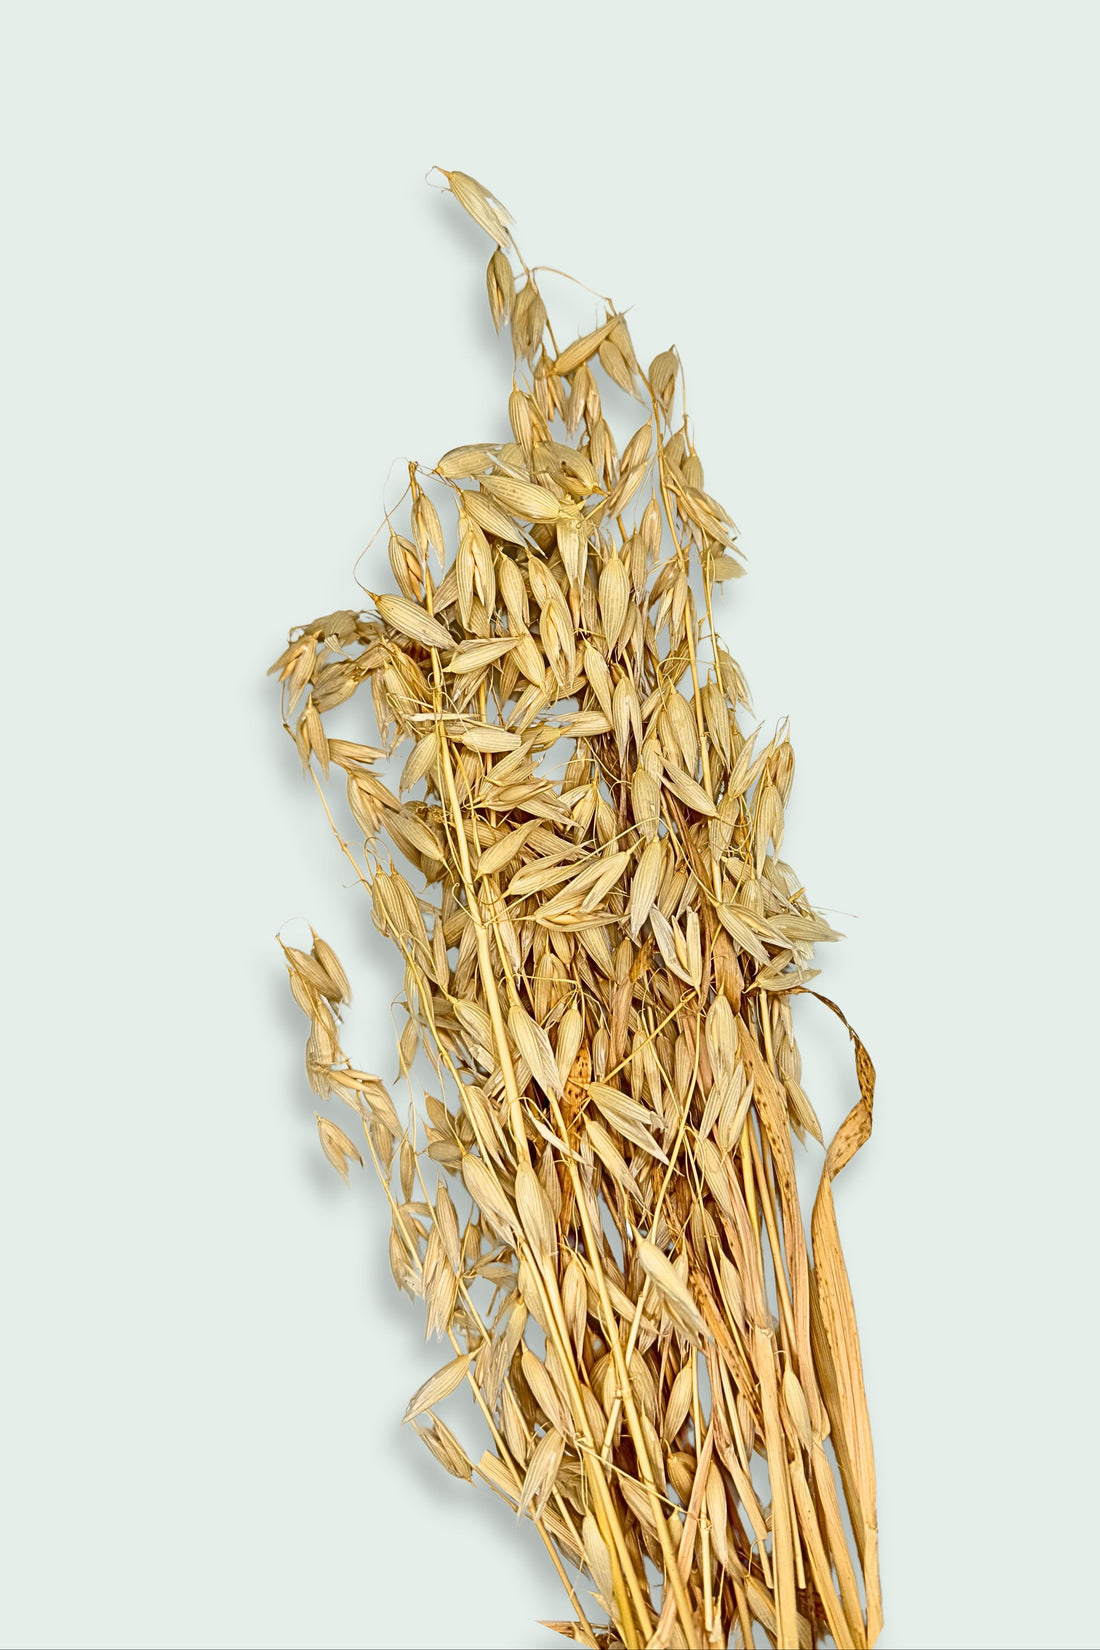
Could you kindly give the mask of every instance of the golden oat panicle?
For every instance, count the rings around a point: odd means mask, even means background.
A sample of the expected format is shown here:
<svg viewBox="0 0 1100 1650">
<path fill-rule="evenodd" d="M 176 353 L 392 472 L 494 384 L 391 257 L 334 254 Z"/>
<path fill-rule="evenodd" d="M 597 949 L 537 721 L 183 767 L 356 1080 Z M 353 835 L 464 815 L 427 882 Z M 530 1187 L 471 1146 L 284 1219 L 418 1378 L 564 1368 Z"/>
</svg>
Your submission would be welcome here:
<svg viewBox="0 0 1100 1650">
<path fill-rule="evenodd" d="M 309 950 L 282 944 L 290 988 L 309 1025 L 304 1061 L 323 1151 L 345 1180 L 369 1159 L 390 1211 L 390 1269 L 442 1345 L 438 1370 L 411 1396 L 404 1419 L 448 1473 L 486 1487 L 533 1523 L 565 1591 L 569 1617 L 546 1625 L 586 1647 L 749 1647 L 758 1628 L 779 1650 L 873 1646 L 881 1629 L 874 1466 L 853 1301 L 839 1239 L 832 1185 L 871 1131 L 875 1071 L 860 1039 L 817 985 L 816 946 L 838 939 L 783 856 L 795 757 L 784 725 L 762 740 L 741 670 L 717 624 L 723 584 L 744 572 L 738 527 L 708 487 L 674 347 L 641 364 L 622 307 L 595 295 L 592 325 L 574 340 L 556 334 L 541 286 L 561 277 L 525 262 L 499 199 L 466 172 L 443 171 L 446 188 L 491 241 L 485 287 L 492 324 L 512 332 L 512 358 L 501 358 L 501 420 L 492 440 L 465 431 L 436 463 L 409 463 L 404 496 L 385 524 L 392 588 L 295 628 L 277 662 L 285 726 L 394 960 L 401 1100 L 344 1052 L 350 983 L 332 948 L 315 933 Z M 795 1019 L 826 1008 L 842 1022 L 855 1050 L 852 1109 L 828 1146 L 802 1078 Z M 807 1220 L 798 1198 L 796 1152 L 821 1150 L 820 1184 Z M 354 699 L 353 737 L 336 737 L 327 717 Z"/>
</svg>

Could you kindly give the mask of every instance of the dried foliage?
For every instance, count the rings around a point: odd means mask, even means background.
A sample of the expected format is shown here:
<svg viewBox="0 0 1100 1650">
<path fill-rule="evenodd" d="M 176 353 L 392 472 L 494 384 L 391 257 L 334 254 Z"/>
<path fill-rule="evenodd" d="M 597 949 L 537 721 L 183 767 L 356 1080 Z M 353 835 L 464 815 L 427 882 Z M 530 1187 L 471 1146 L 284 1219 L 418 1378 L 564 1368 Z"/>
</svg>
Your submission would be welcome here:
<svg viewBox="0 0 1100 1650">
<path fill-rule="evenodd" d="M 780 854 L 794 756 L 782 729 L 761 750 L 742 724 L 748 689 L 714 627 L 714 585 L 739 573 L 736 526 L 708 492 L 683 411 L 679 360 L 671 349 L 640 370 L 623 314 L 608 303 L 601 325 L 560 349 L 535 278 L 518 254 L 504 209 L 471 177 L 447 173 L 450 191 L 496 243 L 486 277 L 494 324 L 510 327 L 517 369 L 507 407 L 513 440 L 456 447 L 429 472 L 409 466 L 407 532 L 392 529 L 388 553 L 398 593 L 371 593 L 376 616 L 341 610 L 296 630 L 278 662 L 288 728 L 313 779 L 340 768 L 365 850 L 341 843 L 371 895 L 374 922 L 404 958 L 402 1073 L 426 1056 L 440 1090 L 403 1123 L 381 1081 L 352 1067 L 339 1046 L 339 1010 L 349 985 L 331 949 L 315 936 L 310 953 L 284 947 L 293 994 L 310 1020 L 306 1073 L 315 1094 L 355 1111 L 392 1210 L 391 1269 L 454 1355 L 410 1400 L 406 1417 L 449 1473 L 482 1479 L 534 1522 L 565 1586 L 575 1617 L 554 1627 L 589 1647 L 751 1645 L 755 1621 L 777 1647 L 873 1645 L 881 1626 L 873 1463 L 854 1312 L 837 1232 L 831 1182 L 870 1133 L 874 1069 L 853 1032 L 860 1097 L 828 1149 L 807 1239 L 796 1188 L 792 1136 L 823 1138 L 801 1080 L 790 1005 L 809 985 L 814 943 L 836 938 Z M 480 1410 L 492 1444 L 474 1464 L 435 1408 L 464 1384 Z M 368 683 L 381 742 L 377 748 L 326 735 L 324 716 Z M 602 405 L 608 389 L 638 404 L 638 427 L 619 453 Z M 330 1118 L 317 1116 L 323 1150 L 344 1178 L 360 1149 Z M 400 745 L 405 762 L 395 792 L 373 770 Z M 378 843 L 381 831 L 419 879 L 416 887 Z M 453 553 L 438 507 L 458 516 Z M 597 1610 L 572 1577 L 586 1574 Z"/>
</svg>

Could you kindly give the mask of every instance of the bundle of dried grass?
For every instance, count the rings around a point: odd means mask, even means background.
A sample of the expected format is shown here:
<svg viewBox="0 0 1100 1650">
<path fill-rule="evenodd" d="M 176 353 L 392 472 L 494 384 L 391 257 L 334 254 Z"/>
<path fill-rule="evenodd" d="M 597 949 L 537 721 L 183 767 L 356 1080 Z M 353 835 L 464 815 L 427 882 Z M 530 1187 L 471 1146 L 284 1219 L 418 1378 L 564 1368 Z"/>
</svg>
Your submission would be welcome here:
<svg viewBox="0 0 1100 1650">
<path fill-rule="evenodd" d="M 371 895 L 374 921 L 405 961 L 400 1070 L 426 1055 L 441 1092 L 403 1122 L 380 1079 L 353 1068 L 340 1048 L 338 1016 L 349 985 L 329 946 L 285 950 L 293 995 L 310 1020 L 306 1070 L 314 1092 L 356 1112 L 392 1212 L 391 1265 L 398 1286 L 423 1299 L 430 1331 L 448 1338 L 453 1356 L 410 1400 L 406 1417 L 449 1473 L 480 1477 L 536 1524 L 576 1615 L 554 1627 L 585 1646 L 750 1646 L 756 1622 L 777 1647 L 873 1645 L 881 1625 L 872 1455 L 854 1312 L 836 1228 L 831 1182 L 870 1133 L 874 1069 L 853 1032 L 860 1097 L 827 1151 L 807 1242 L 796 1189 L 792 1136 L 823 1138 L 801 1080 L 790 1005 L 808 987 L 813 944 L 836 938 L 779 855 L 794 758 L 781 731 L 760 751 L 740 720 L 747 686 L 714 627 L 713 585 L 739 573 L 736 526 L 708 492 L 682 409 L 678 356 L 669 349 L 641 371 L 623 315 L 611 305 L 596 330 L 560 348 L 501 205 L 473 179 L 453 171 L 448 188 L 496 244 L 486 274 L 494 323 L 510 326 L 517 369 L 507 407 L 513 440 L 455 447 L 429 472 L 409 466 L 409 529 L 388 541 L 397 592 L 372 595 L 377 617 L 341 610 L 297 629 L 275 667 L 284 683 L 285 722 L 310 773 L 342 769 L 364 853 L 340 842 Z M 323 717 L 369 682 L 381 747 L 327 736 Z M 465 1383 L 492 1440 L 475 1466 L 436 1408 Z M 607 381 L 644 410 L 620 455 L 603 407 Z M 317 1115 L 322 1147 L 343 1176 L 360 1148 L 330 1117 Z M 394 792 L 371 769 L 402 741 L 409 751 Z M 424 884 L 418 891 L 377 844 L 382 830 Z M 436 500 L 458 513 L 453 557 Z M 834 1461 L 855 1540 L 849 1550 Z"/>
</svg>

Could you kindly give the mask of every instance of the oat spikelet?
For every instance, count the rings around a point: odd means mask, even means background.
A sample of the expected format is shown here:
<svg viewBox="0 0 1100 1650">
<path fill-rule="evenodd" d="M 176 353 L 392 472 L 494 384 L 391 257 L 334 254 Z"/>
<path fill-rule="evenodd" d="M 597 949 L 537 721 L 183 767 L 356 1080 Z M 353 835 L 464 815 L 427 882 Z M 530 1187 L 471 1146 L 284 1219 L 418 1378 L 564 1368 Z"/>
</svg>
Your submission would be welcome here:
<svg viewBox="0 0 1100 1650">
<path fill-rule="evenodd" d="M 591 1649 L 750 1645 L 757 1625 L 780 1650 L 826 1644 L 869 1650 L 881 1628 L 873 1456 L 854 1308 L 837 1229 L 834 1181 L 871 1132 L 875 1070 L 857 1034 L 852 1109 L 826 1151 L 810 1220 L 799 1205 L 794 1152 L 824 1144 L 797 1053 L 795 1013 L 817 1013 L 815 946 L 837 939 L 782 856 L 795 759 L 784 727 L 758 749 L 745 680 L 715 628 L 720 586 L 743 571 L 737 526 L 706 486 L 673 347 L 640 366 L 624 313 L 608 302 L 580 339 L 554 338 L 536 271 L 522 261 L 501 203 L 468 173 L 445 172 L 449 192 L 495 243 L 485 281 L 494 326 L 511 326 L 514 363 L 503 362 L 498 438 L 460 442 L 431 466 L 409 465 L 406 516 L 388 523 L 388 560 L 396 588 L 297 628 L 273 668 L 283 686 L 284 722 L 395 955 L 399 1070 L 415 1102 L 402 1116 L 382 1079 L 356 1068 L 342 1046 L 351 984 L 328 943 L 283 948 L 292 994 L 307 1019 L 306 1079 L 319 1104 L 345 1107 L 389 1201 L 389 1261 L 397 1287 L 423 1303 L 427 1335 L 447 1341 L 437 1370 L 410 1399 L 405 1419 L 449 1474 L 482 1482 L 535 1524 L 565 1589 L 572 1616 L 550 1626 Z M 471 1455 L 439 1413 L 467 1392 L 488 1444 Z M 344 1180 L 361 1147 L 327 1115 L 316 1114 L 322 1149 Z M 372 708 L 377 736 L 332 737 L 325 717 L 355 697 Z"/>
</svg>

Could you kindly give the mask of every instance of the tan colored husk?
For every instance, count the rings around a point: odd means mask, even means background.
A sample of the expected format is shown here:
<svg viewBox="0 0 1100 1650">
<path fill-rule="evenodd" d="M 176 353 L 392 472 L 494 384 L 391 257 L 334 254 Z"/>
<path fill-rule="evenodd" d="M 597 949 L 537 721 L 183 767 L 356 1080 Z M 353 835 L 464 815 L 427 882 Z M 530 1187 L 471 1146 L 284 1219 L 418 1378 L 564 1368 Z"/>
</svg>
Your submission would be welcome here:
<svg viewBox="0 0 1100 1650">
<path fill-rule="evenodd" d="M 349 983 L 331 948 L 315 934 L 310 953 L 283 946 L 294 997 L 310 1019 L 306 1074 L 314 1094 L 355 1110 L 391 1211 L 390 1261 L 398 1287 L 424 1299 L 429 1330 L 448 1339 L 451 1355 L 411 1399 L 405 1417 L 449 1473 L 483 1481 L 536 1524 L 576 1614 L 550 1626 L 585 1646 L 749 1646 L 755 1620 L 781 1650 L 824 1643 L 869 1648 L 881 1630 L 873 1461 L 854 1310 L 838 1235 L 831 1183 L 870 1133 L 875 1072 L 854 1031 L 859 1098 L 828 1148 L 807 1239 L 796 1187 L 792 1136 L 822 1135 L 800 1077 L 791 999 L 811 995 L 813 943 L 836 938 L 779 855 L 794 758 L 782 728 L 760 752 L 739 719 L 748 689 L 714 629 L 713 584 L 740 572 L 737 527 L 708 493 L 682 404 L 679 356 L 666 349 L 642 372 L 620 310 L 564 348 L 554 341 L 535 274 L 519 256 L 501 203 L 466 173 L 446 172 L 451 192 L 496 243 L 486 281 L 494 325 L 512 325 L 517 368 L 507 409 L 513 441 L 455 446 L 432 471 L 409 466 L 407 532 L 391 529 L 389 559 L 400 591 L 374 595 L 374 614 L 344 610 L 297 629 L 274 667 L 284 684 L 285 724 L 404 970 L 401 1072 L 426 1056 L 440 1091 L 404 1127 L 380 1079 L 352 1068 L 338 1039 Z M 492 1441 L 476 1466 L 434 1408 L 465 1384 Z M 324 715 L 369 683 L 381 745 L 328 737 Z M 649 411 L 619 456 L 601 401 L 604 391 L 640 400 Z M 362 852 L 339 831 L 320 782 L 341 768 Z M 340 1126 L 318 1113 L 322 1149 L 344 1178 L 360 1150 Z M 395 793 L 371 769 L 400 746 L 404 767 Z M 378 844 L 383 831 L 422 883 L 418 891 Z M 439 511 L 449 492 L 458 517 L 453 559 Z M 754 1455 L 765 1462 L 771 1489 L 763 1506 L 750 1478 Z M 596 1604 L 581 1602 L 566 1565 L 587 1572 Z M 832 1456 L 854 1536 L 848 1551 Z M 461 1217 L 439 1170 L 472 1207 Z"/>
</svg>

